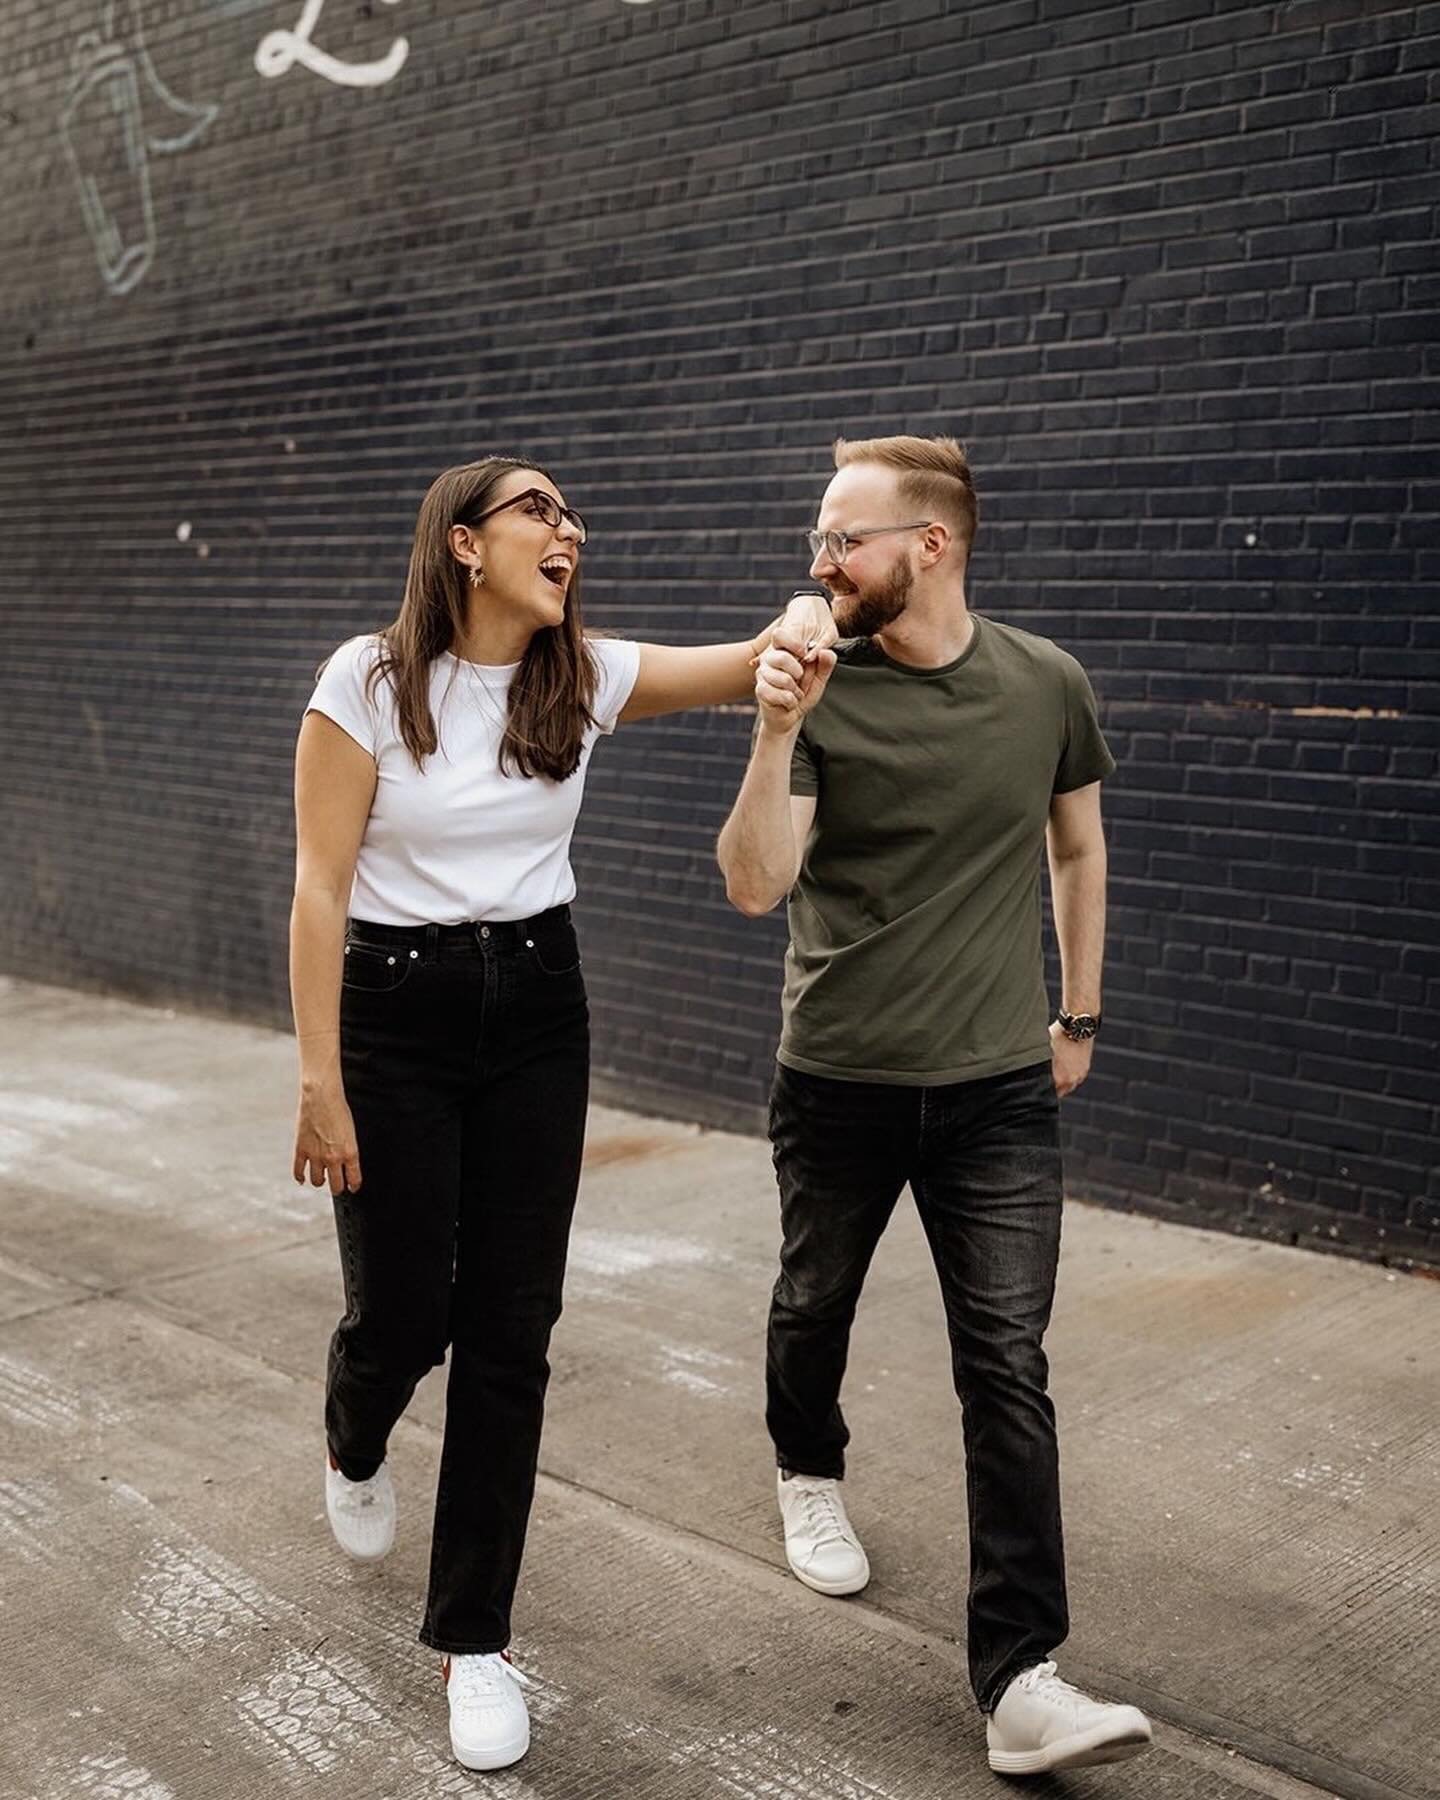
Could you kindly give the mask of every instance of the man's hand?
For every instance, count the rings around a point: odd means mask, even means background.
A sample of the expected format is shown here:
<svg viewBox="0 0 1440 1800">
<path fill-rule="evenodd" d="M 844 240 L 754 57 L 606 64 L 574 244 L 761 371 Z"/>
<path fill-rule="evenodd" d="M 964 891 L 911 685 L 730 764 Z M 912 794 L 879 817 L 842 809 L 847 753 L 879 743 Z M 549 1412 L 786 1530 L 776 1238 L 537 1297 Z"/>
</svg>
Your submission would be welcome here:
<svg viewBox="0 0 1440 1800">
<path fill-rule="evenodd" d="M 756 694 L 763 731 L 792 734 L 820 698 L 836 660 L 832 647 L 839 637 L 828 604 L 820 595 L 797 593 L 773 631 L 769 645 L 757 660 Z"/>
<path fill-rule="evenodd" d="M 1057 1021 L 1050 1024 L 1049 1031 L 1052 1049 L 1052 1074 L 1057 1094 L 1063 1098 L 1074 1092 L 1083 1082 L 1089 1073 L 1093 1050 L 1093 1039 L 1077 1041 L 1068 1037 Z"/>
</svg>

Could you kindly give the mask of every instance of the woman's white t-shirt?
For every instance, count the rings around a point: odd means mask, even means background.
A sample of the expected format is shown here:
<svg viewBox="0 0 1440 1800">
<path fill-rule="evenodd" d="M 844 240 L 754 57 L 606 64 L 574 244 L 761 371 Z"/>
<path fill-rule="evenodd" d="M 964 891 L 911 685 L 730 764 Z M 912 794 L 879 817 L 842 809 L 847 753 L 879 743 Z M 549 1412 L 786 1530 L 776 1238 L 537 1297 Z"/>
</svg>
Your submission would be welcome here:
<svg viewBox="0 0 1440 1800">
<path fill-rule="evenodd" d="M 430 704 L 440 743 L 419 769 L 399 734 L 395 698 L 387 680 L 367 681 L 380 649 L 374 635 L 349 640 L 327 662 L 307 708 L 329 717 L 374 756 L 378 773 L 376 790 L 357 861 L 349 913 L 357 919 L 400 925 L 528 918 L 575 897 L 569 850 L 589 758 L 599 734 L 612 732 L 638 676 L 640 648 L 634 641 L 590 639 L 600 669 L 592 711 L 598 724 L 585 731 L 579 768 L 564 782 L 500 772 L 499 759 L 511 681 L 519 665 L 478 666 L 444 652 L 431 667 Z"/>
</svg>

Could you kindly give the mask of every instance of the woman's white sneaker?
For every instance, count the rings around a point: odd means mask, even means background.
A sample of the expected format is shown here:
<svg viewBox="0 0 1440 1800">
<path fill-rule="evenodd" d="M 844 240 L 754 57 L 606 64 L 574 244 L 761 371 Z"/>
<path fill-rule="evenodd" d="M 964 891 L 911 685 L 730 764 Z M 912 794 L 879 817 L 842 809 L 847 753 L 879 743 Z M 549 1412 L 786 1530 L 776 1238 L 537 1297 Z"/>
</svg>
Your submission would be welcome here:
<svg viewBox="0 0 1440 1800">
<path fill-rule="evenodd" d="M 442 1662 L 450 1716 L 450 1737 L 453 1754 L 460 1765 L 473 1770 L 495 1770 L 520 1760 L 529 1748 L 529 1716 L 520 1688 L 529 1682 L 503 1652 L 484 1654 L 450 1654 Z"/>
<path fill-rule="evenodd" d="M 349 1481 L 327 1458 L 325 1491 L 327 1515 L 335 1539 L 346 1555 L 359 1562 L 372 1562 L 383 1558 L 393 1546 L 396 1518 L 395 1496 L 387 1467 L 383 1462 L 374 1476 L 364 1481 Z"/>
<path fill-rule="evenodd" d="M 784 1530 L 786 1556 L 793 1573 L 803 1583 L 821 1594 L 836 1596 L 853 1594 L 864 1588 L 870 1579 L 870 1564 L 847 1516 L 837 1479 L 812 1477 L 780 1471 L 777 1477 L 777 1492 Z"/>
<path fill-rule="evenodd" d="M 1055 1662 L 1046 1661 L 1024 1671 L 1009 1683 L 987 1722 L 988 1759 L 991 1770 L 1008 1774 L 1032 1774 L 1118 1762 L 1140 1754 L 1153 1742 L 1150 1723 L 1136 1707 L 1098 1702 L 1058 1677 Z"/>
</svg>

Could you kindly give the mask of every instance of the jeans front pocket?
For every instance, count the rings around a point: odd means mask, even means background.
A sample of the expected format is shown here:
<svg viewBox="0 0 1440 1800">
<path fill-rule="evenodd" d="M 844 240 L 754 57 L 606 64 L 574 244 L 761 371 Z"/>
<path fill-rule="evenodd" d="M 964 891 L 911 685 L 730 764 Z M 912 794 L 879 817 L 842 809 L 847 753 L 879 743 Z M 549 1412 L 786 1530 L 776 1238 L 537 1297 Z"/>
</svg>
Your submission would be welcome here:
<svg viewBox="0 0 1440 1800">
<path fill-rule="evenodd" d="M 560 977 L 574 974 L 582 965 L 575 928 L 568 920 L 537 927 L 526 941 L 526 945 L 536 966 L 545 976 Z"/>
<path fill-rule="evenodd" d="M 345 944 L 342 985 L 353 992 L 382 993 L 396 989 L 408 978 L 418 959 L 418 952 L 351 939 Z"/>
</svg>

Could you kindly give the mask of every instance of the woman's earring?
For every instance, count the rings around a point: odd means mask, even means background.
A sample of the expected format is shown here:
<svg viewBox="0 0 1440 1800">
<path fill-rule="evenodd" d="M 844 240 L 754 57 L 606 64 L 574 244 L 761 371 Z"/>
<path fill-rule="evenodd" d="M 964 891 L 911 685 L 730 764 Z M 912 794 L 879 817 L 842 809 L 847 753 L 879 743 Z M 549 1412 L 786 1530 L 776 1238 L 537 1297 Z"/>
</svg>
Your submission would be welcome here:
<svg viewBox="0 0 1440 1800">
<path fill-rule="evenodd" d="M 471 585 L 478 588 L 483 585 L 484 578 L 482 567 L 478 563 L 470 567 L 469 580 Z"/>
</svg>

